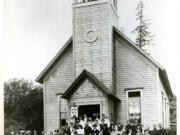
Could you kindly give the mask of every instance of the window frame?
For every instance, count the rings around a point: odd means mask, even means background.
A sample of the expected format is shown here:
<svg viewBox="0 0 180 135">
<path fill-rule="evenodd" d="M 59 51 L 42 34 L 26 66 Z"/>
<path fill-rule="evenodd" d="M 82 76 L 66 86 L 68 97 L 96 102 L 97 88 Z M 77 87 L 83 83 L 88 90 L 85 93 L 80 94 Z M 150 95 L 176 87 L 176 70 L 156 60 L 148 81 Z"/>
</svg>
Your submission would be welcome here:
<svg viewBox="0 0 180 135">
<path fill-rule="evenodd" d="M 142 115 L 142 102 L 143 92 L 143 88 L 127 88 L 129 89 L 125 89 L 126 93 L 126 103 L 127 109 L 126 110 L 127 114 L 126 118 L 127 116 L 127 120 L 129 120 L 129 93 L 132 92 L 140 92 L 140 110 L 141 124 L 143 120 Z"/>
<path fill-rule="evenodd" d="M 59 128 L 63 127 L 62 126 L 62 122 L 61 115 L 62 114 L 61 107 L 61 102 L 62 98 L 64 100 L 67 100 L 60 97 L 62 97 L 62 94 L 61 94 L 59 95 L 58 96 L 58 106 L 59 120 Z M 65 113 L 66 113 L 67 120 L 66 118 L 67 121 L 68 119 L 68 104 L 67 102 L 67 106 L 66 110 L 67 108 L 66 112 L 62 112 Z"/>
</svg>

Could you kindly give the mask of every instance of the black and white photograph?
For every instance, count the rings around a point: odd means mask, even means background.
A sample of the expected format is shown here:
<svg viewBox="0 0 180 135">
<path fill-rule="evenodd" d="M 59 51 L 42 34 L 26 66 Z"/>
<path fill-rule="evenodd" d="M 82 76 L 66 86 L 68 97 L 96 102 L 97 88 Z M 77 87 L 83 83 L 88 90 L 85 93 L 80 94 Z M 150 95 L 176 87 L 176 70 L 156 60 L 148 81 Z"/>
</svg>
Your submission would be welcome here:
<svg viewBox="0 0 180 135">
<path fill-rule="evenodd" d="M 2 27 L 2 41 L 0 44 L 0 88 L 1 102 L 0 107 L 2 114 L 0 114 L 0 128 L 2 135 L 178 135 L 177 108 L 178 92 L 180 89 L 180 43 L 179 39 L 180 23 L 180 9 L 178 0 L 2 0 L 2 17 L 1 21 Z"/>
</svg>

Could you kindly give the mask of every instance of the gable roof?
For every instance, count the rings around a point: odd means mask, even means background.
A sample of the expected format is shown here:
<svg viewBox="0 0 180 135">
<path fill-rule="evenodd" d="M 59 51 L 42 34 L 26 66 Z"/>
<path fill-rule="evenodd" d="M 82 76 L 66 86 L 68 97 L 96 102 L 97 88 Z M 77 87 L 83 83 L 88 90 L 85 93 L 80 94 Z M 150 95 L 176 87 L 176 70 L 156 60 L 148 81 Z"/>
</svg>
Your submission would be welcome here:
<svg viewBox="0 0 180 135">
<path fill-rule="evenodd" d="M 131 40 L 124 34 L 115 27 L 113 25 L 113 32 L 115 32 L 116 33 L 124 39 L 134 48 L 140 53 L 143 55 L 149 60 L 157 67 L 159 68 L 159 74 L 161 79 L 166 92 L 167 92 L 168 97 L 171 98 L 173 95 L 171 87 L 169 81 L 165 68 L 161 65 L 155 60 L 145 52 L 141 49 L 135 45 L 135 43 Z"/>
<path fill-rule="evenodd" d="M 88 79 L 104 93 L 114 100 L 116 101 L 120 101 L 120 99 L 113 94 L 113 93 L 109 91 L 107 87 L 101 82 L 91 73 L 86 70 L 83 70 L 81 73 L 69 87 L 64 93 L 62 96 L 62 98 L 63 98 L 67 99 L 76 89 L 77 88 L 78 88 L 83 81 L 83 80 Z"/>
<path fill-rule="evenodd" d="M 166 91 L 168 96 L 173 96 L 172 90 L 170 85 L 169 81 L 165 68 L 161 65 L 155 60 L 145 52 L 141 49 L 135 45 L 135 43 L 131 40 L 124 34 L 115 27 L 113 25 L 113 34 L 114 32 L 116 33 L 124 39 L 134 48 L 140 53 L 143 55 L 155 65 L 155 66 L 159 68 L 159 74 L 162 81 L 164 87 Z M 57 61 L 63 57 L 67 50 L 69 50 L 72 46 L 73 42 L 73 38 L 71 36 L 70 38 L 65 44 L 63 47 L 51 61 L 35 80 L 36 82 L 43 83 L 43 79 L 47 74 L 53 67 L 56 63 Z"/>
<path fill-rule="evenodd" d="M 68 50 L 71 48 L 73 43 L 72 42 L 73 40 L 72 35 L 62 48 L 50 62 L 44 69 L 40 74 L 35 80 L 36 82 L 43 83 L 43 79 L 47 74 L 53 67 L 57 62 L 58 60 L 62 58 L 67 51 Z"/>
</svg>

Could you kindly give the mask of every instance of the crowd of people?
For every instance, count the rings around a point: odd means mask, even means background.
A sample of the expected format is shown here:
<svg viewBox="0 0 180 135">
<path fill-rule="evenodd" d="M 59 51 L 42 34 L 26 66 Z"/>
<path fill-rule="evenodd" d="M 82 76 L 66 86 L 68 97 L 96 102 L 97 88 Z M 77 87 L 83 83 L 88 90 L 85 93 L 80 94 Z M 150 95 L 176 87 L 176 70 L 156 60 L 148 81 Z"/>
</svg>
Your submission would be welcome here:
<svg viewBox="0 0 180 135">
<path fill-rule="evenodd" d="M 37 131 L 35 129 L 34 131 L 28 130 L 18 130 L 20 131 L 16 130 L 18 131 L 13 131 L 12 130 L 11 135 L 38 135 Z M 43 135 L 43 132 L 42 133 Z"/>
<path fill-rule="evenodd" d="M 152 130 L 150 130 L 150 126 L 147 125 L 145 128 L 143 125 L 137 123 L 135 124 L 128 121 L 126 125 L 123 125 L 119 123 L 117 124 L 114 123 L 109 121 L 103 113 L 102 118 L 103 119 L 99 119 L 96 115 L 94 118 L 89 117 L 89 119 L 86 114 L 83 116 L 78 117 L 80 118 L 75 117 L 75 116 L 71 118 L 70 124 L 69 127 L 67 123 L 64 127 L 65 128 L 58 129 L 53 132 L 50 132 L 49 135 L 176 135 L 173 133 L 169 131 L 171 130 L 165 129 L 164 129 L 162 124 L 158 124 L 158 126 L 154 124 Z"/>
<path fill-rule="evenodd" d="M 103 119 L 100 119 L 96 116 L 92 118 L 90 117 L 88 118 L 86 114 L 83 116 L 78 117 L 80 118 L 75 117 L 75 116 L 71 118 L 70 124 L 69 126 L 66 122 L 65 126 L 59 129 L 57 129 L 53 132 L 48 133 L 47 135 L 176 135 L 176 133 L 168 129 L 164 129 L 162 124 L 155 125 L 154 123 L 152 130 L 148 125 L 144 127 L 143 125 L 137 123 L 135 124 L 128 121 L 126 125 L 122 125 L 121 123 L 116 124 L 112 122 L 109 121 L 103 113 L 102 118 Z M 17 134 L 14 133 L 10 135 L 38 135 L 36 131 L 35 130 L 32 134 L 31 130 L 26 132 L 20 132 Z M 41 135 L 45 135 L 44 132 L 45 131 L 42 131 Z"/>
</svg>

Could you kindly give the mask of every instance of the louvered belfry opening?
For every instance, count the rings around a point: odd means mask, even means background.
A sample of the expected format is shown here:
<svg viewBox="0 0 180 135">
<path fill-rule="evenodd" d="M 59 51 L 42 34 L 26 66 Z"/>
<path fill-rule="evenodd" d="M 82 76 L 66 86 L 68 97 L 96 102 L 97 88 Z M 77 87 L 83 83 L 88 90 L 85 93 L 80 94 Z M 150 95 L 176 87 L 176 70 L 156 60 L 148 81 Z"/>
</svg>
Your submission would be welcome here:
<svg viewBox="0 0 180 135">
<path fill-rule="evenodd" d="M 95 1 L 100 1 L 98 0 L 74 0 L 74 4 L 83 3 Z"/>
<path fill-rule="evenodd" d="M 91 2 L 96 1 L 103 1 L 101 0 L 74 0 L 73 3 L 74 4 L 78 4 Z M 109 0 L 109 3 L 110 1 L 116 10 L 117 10 L 117 5 L 118 7 L 117 0 Z"/>
</svg>

